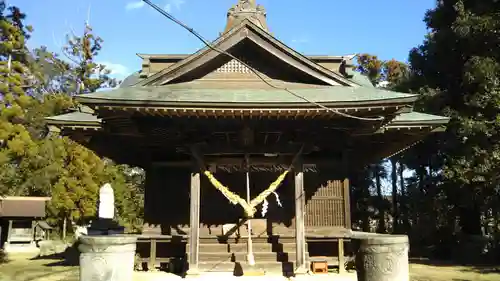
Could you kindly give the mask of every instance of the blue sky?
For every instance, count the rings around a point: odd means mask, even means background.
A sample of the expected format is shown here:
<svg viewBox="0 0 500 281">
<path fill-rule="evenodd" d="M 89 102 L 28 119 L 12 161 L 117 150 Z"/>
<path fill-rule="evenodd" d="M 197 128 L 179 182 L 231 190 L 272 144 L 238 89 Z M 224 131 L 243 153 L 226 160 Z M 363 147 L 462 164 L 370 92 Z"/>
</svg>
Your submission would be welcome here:
<svg viewBox="0 0 500 281">
<path fill-rule="evenodd" d="M 267 9 L 269 26 L 273 35 L 288 45 L 307 55 L 341 55 L 366 52 L 375 54 L 384 59 L 395 59 L 406 61 L 410 49 L 421 43 L 426 32 L 425 25 L 422 20 L 427 9 L 434 7 L 435 0 L 263 0 L 256 0 Z M 104 47 L 97 61 L 107 64 L 113 71 L 116 77 L 121 78 L 130 73 L 139 69 L 141 62 L 135 53 L 171 53 L 182 54 L 191 53 L 202 47 L 202 43 L 186 31 L 168 20 L 148 6 L 133 0 L 7 0 L 8 5 L 17 5 L 28 15 L 27 23 L 34 25 L 35 31 L 29 43 L 30 47 L 44 45 L 57 52 L 64 42 L 65 35 L 72 29 L 78 34 L 82 33 L 85 21 L 88 17 L 95 32 L 104 39 Z M 169 10 L 173 15 L 195 29 L 205 37 L 214 40 L 225 26 L 227 10 L 238 0 L 152 0 L 158 5 Z"/>
</svg>

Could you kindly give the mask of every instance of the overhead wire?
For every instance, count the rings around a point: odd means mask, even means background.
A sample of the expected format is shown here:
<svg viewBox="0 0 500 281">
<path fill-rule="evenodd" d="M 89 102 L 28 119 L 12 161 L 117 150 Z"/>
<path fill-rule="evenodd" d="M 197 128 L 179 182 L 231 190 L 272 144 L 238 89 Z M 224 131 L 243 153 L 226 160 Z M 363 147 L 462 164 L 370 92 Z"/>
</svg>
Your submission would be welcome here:
<svg viewBox="0 0 500 281">
<path fill-rule="evenodd" d="M 306 102 L 314 105 L 329 112 L 348 118 L 355 119 L 363 121 L 382 121 L 386 119 L 380 116 L 378 117 L 361 117 L 345 113 L 335 109 L 326 106 L 320 103 L 311 100 L 288 89 L 289 88 L 279 87 L 273 84 L 268 81 L 258 73 L 259 72 L 247 63 L 228 52 L 220 49 L 215 46 L 200 34 L 192 28 L 187 25 L 153 3 L 149 0 L 141 0 L 160 13 L 167 18 L 185 29 L 205 44 L 209 48 L 221 54 L 228 56 L 234 60 L 238 62 L 249 69 L 253 73 L 261 80 L 266 84 L 271 87 L 278 90 L 283 90 L 296 97 Z"/>
</svg>

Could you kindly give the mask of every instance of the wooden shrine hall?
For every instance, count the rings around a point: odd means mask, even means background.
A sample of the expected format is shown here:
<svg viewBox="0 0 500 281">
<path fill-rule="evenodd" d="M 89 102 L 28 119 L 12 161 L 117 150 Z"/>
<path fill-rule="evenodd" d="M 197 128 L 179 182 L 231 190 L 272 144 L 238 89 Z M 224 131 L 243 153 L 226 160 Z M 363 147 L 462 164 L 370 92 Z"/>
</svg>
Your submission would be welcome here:
<svg viewBox="0 0 500 281">
<path fill-rule="evenodd" d="M 76 100 L 82 105 L 78 111 L 47 118 L 49 126 L 103 156 L 117 161 L 146 169 L 145 220 L 146 224 L 142 238 L 170 243 L 177 236 L 186 243 L 184 249 L 164 248 L 164 252 L 187 261 L 190 273 L 214 270 L 232 270 L 236 263 L 254 265 L 258 267 L 290 267 L 293 272 L 307 272 L 310 257 L 323 248 L 314 243 L 348 238 L 351 229 L 349 195 L 349 174 L 365 165 L 395 154 L 422 140 L 431 133 L 439 131 L 448 122 L 448 118 L 413 111 L 413 104 L 419 96 L 375 88 L 366 77 L 352 71 L 354 56 L 307 56 L 299 53 L 274 37 L 268 29 L 265 9 L 253 0 L 241 0 L 228 11 L 226 28 L 214 43 L 190 55 L 140 54 L 142 69 L 129 77 L 116 89 L 77 96 Z M 166 260 L 157 257 L 162 250 L 151 243 L 152 256 L 147 260 L 153 266 Z M 339 264 L 343 268 L 343 243 L 339 243 Z"/>
</svg>

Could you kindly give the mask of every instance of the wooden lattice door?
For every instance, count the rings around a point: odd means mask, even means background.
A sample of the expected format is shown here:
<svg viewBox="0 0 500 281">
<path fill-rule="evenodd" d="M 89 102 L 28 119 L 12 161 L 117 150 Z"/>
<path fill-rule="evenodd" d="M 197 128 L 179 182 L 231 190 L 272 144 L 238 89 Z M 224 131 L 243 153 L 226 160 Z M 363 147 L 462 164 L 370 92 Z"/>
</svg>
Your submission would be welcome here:
<svg viewBox="0 0 500 281">
<path fill-rule="evenodd" d="M 321 186 L 315 191 L 311 198 L 308 199 L 306 203 L 305 225 L 311 227 L 336 227 L 351 228 L 350 214 L 349 193 L 349 182 L 347 178 L 343 180 L 332 180 Z"/>
</svg>

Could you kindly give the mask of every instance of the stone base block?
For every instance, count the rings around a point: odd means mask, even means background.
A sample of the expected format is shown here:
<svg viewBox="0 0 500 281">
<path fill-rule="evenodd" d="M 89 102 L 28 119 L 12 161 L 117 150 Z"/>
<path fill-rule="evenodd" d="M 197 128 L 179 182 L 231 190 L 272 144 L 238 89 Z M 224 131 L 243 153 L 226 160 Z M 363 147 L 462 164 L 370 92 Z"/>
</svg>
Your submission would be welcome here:
<svg viewBox="0 0 500 281">
<path fill-rule="evenodd" d="M 133 281 L 134 262 L 137 238 L 130 236 L 81 236 L 79 239 L 80 243 L 79 247 L 80 253 L 80 281 Z"/>
<path fill-rule="evenodd" d="M 375 235 L 366 237 L 359 239 L 359 249 L 356 255 L 356 265 L 358 281 L 409 281 L 409 263 L 408 256 L 409 246 L 408 237 L 403 235 Z"/>
</svg>

